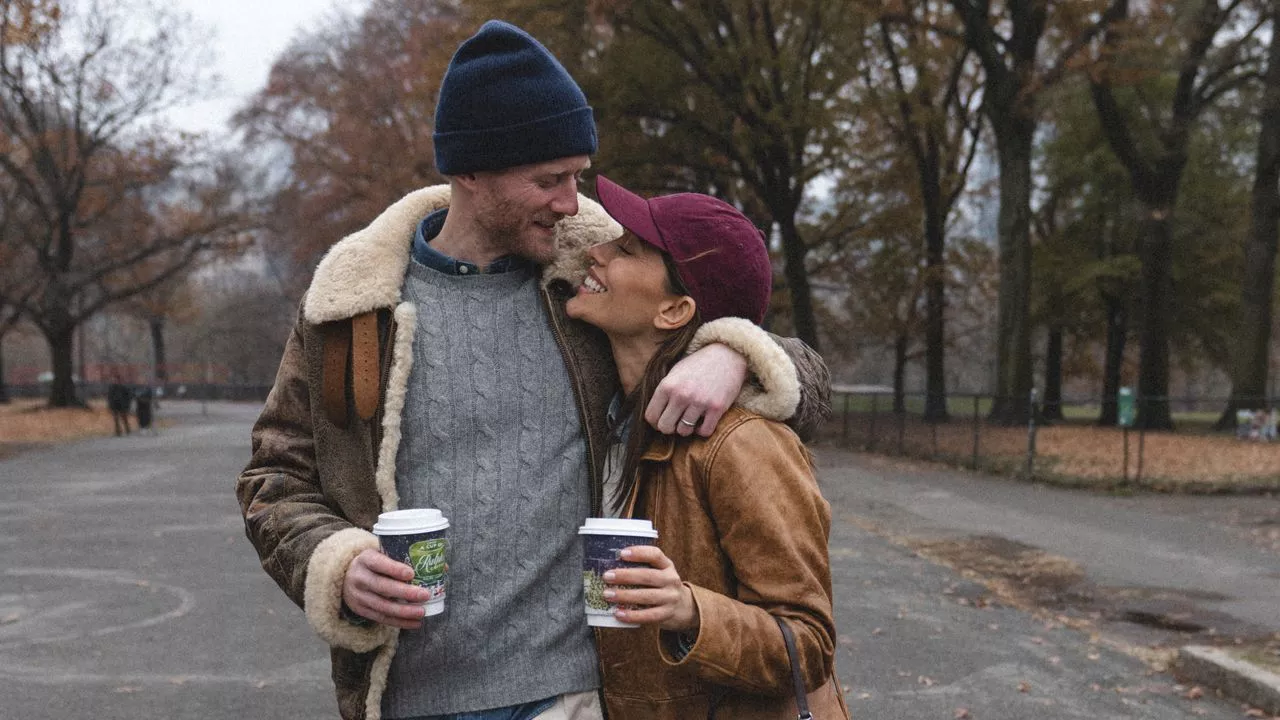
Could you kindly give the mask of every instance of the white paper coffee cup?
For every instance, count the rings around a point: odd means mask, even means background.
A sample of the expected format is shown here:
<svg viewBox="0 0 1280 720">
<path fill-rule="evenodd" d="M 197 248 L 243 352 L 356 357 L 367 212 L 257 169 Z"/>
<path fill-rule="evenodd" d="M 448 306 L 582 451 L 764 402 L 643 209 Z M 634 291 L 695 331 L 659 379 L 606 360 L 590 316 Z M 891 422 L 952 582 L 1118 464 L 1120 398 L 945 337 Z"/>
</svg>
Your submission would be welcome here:
<svg viewBox="0 0 1280 720">
<path fill-rule="evenodd" d="M 618 552 L 625 548 L 638 545 L 654 545 L 658 535 L 650 520 L 607 518 L 588 518 L 579 530 L 584 545 L 583 567 L 584 605 L 588 626 L 634 628 L 640 625 L 620 621 L 613 615 L 619 605 L 610 602 L 602 596 L 606 585 L 603 576 L 609 570 L 631 567 L 647 567 L 646 564 L 621 561 Z"/>
<path fill-rule="evenodd" d="M 414 567 L 415 576 L 410 583 L 427 589 L 432 595 L 424 605 L 426 617 L 444 613 L 448 564 L 448 547 L 447 532 L 449 522 L 438 509 L 423 508 L 392 511 L 380 514 L 372 530 L 379 538 L 384 553 L 393 559 Z"/>
</svg>

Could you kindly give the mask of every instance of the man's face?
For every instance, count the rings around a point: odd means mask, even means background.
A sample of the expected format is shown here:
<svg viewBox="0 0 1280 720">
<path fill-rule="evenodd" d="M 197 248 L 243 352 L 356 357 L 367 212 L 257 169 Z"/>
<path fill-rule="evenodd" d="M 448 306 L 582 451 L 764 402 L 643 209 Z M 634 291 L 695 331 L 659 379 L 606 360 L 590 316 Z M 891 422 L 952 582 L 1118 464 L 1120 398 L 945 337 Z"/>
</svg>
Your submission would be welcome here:
<svg viewBox="0 0 1280 720">
<path fill-rule="evenodd" d="M 582 155 L 492 172 L 475 173 L 476 221 L 488 237 L 488 241 L 505 255 L 518 255 L 545 265 L 555 257 L 555 225 L 565 217 L 576 215 L 578 211 L 578 183 L 582 173 L 590 164 L 589 156 Z"/>
</svg>

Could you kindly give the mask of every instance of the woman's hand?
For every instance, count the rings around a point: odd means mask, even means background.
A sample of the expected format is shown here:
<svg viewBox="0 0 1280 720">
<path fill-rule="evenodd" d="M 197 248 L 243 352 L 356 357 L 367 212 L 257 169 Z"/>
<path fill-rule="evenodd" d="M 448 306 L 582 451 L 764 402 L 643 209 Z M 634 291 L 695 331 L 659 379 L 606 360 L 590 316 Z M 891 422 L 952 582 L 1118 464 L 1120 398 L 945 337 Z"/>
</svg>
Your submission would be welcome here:
<svg viewBox="0 0 1280 720">
<path fill-rule="evenodd" d="M 671 560 L 657 546 L 635 546 L 621 550 L 620 559 L 631 562 L 647 564 L 650 568 L 621 568 L 607 572 L 603 579 L 611 585 L 603 594 L 606 599 L 623 606 L 640 606 L 636 609 L 615 611 L 615 618 L 625 622 L 646 625 L 656 625 L 661 629 L 680 632 L 696 632 L 700 624 L 698 611 L 690 589 L 685 585 Z M 628 588 L 614 586 L 634 586 Z"/>
</svg>

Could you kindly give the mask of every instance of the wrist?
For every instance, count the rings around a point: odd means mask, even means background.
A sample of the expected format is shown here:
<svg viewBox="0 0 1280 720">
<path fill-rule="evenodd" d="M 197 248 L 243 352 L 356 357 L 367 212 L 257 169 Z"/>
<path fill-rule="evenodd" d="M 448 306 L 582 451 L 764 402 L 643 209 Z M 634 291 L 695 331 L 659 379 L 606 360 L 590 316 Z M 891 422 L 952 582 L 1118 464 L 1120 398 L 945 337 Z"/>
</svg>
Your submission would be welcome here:
<svg viewBox="0 0 1280 720">
<path fill-rule="evenodd" d="M 674 629 L 695 642 L 700 628 L 700 614 L 690 586 L 686 583 L 681 585 L 682 593 L 682 609 L 680 627 Z"/>
</svg>

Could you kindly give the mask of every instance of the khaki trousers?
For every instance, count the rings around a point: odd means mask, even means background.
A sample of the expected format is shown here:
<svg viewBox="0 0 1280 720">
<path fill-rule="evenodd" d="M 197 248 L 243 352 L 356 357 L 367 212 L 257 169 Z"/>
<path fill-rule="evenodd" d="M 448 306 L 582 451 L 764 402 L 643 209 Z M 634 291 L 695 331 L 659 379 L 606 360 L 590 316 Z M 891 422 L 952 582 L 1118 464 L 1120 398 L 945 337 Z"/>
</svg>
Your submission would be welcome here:
<svg viewBox="0 0 1280 720">
<path fill-rule="evenodd" d="M 603 720 L 603 714 L 597 690 L 587 692 L 562 695 L 558 697 L 554 705 L 536 716 L 536 720 Z"/>
</svg>

